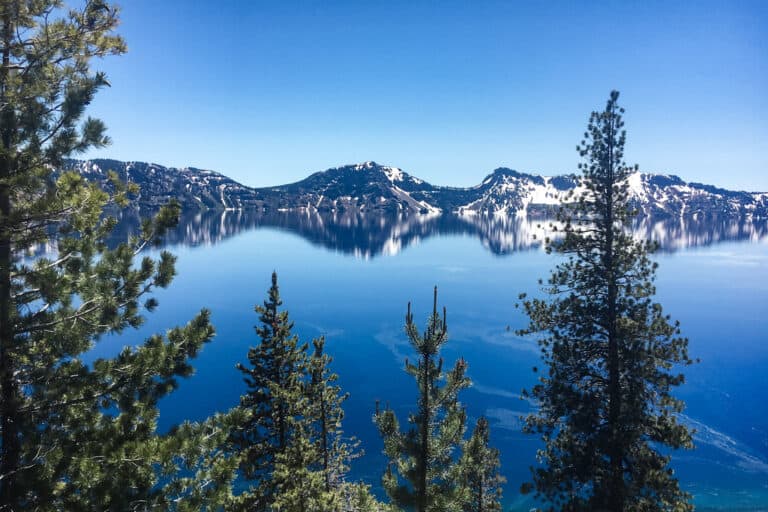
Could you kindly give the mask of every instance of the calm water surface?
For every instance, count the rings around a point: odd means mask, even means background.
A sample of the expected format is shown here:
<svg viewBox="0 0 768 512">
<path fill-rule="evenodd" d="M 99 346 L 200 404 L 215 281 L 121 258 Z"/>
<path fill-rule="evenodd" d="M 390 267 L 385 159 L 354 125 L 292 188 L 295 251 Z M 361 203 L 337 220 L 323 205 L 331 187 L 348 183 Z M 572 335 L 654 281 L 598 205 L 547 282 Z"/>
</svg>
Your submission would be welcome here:
<svg viewBox="0 0 768 512">
<path fill-rule="evenodd" d="M 402 329 L 407 303 L 412 300 L 415 316 L 425 321 L 431 309 L 432 286 L 439 286 L 439 303 L 447 307 L 450 339 L 444 352 L 447 363 L 462 355 L 467 361 L 474 386 L 461 395 L 471 420 L 485 414 L 492 421 L 492 442 L 502 452 L 502 470 L 508 480 L 504 503 L 511 510 L 527 510 L 532 503 L 518 494 L 519 485 L 529 477 L 528 467 L 534 462 L 538 439 L 521 434 L 519 416 L 531 410 L 519 397 L 520 390 L 535 383 L 531 367 L 540 363 L 536 345 L 513 334 L 526 321 L 514 306 L 519 293 L 539 294 L 537 279 L 546 277 L 558 258 L 546 254 L 531 236 L 538 229 L 519 220 L 514 226 L 440 221 L 420 221 L 398 226 L 386 219 L 363 223 L 299 219 L 265 222 L 213 216 L 205 222 L 193 218 L 180 227 L 171 250 L 178 255 L 178 276 L 170 288 L 157 294 L 160 306 L 139 332 L 104 341 L 94 353 L 111 356 L 123 345 L 189 320 L 202 306 L 210 309 L 218 333 L 196 362 L 197 373 L 161 404 L 162 428 L 186 419 L 200 419 L 235 405 L 245 388 L 234 363 L 245 360 L 248 347 L 256 342 L 254 304 L 264 299 L 272 270 L 278 271 L 283 300 L 303 341 L 324 333 L 341 385 L 352 394 L 346 406 L 346 430 L 360 438 L 366 454 L 353 465 L 354 476 L 377 486 L 385 465 L 380 441 L 371 420 L 375 401 L 389 402 L 405 422 L 407 412 L 415 407 L 415 384 L 403 371 L 404 359 L 412 354 Z M 663 239 L 667 250 L 658 254 L 657 297 L 690 339 L 690 353 L 702 362 L 687 370 L 687 382 L 677 393 L 688 402 L 685 419 L 698 430 L 696 450 L 674 454 L 674 466 L 685 488 L 693 493 L 699 510 L 768 510 L 768 305 L 768 239 L 765 225 L 730 224 L 716 227 L 645 226 L 645 232 Z"/>
</svg>

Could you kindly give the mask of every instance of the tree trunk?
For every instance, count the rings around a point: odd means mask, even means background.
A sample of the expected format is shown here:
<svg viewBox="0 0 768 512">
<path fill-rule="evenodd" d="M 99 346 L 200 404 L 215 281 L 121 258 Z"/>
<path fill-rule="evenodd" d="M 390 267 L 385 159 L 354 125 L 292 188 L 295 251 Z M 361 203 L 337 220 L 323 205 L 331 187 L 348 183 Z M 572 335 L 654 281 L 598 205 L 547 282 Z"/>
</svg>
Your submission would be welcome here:
<svg viewBox="0 0 768 512">
<path fill-rule="evenodd" d="M 606 189 L 606 213 L 605 264 L 608 283 L 607 311 L 608 322 L 609 420 L 610 436 L 609 441 L 610 477 L 608 502 L 609 510 L 616 512 L 622 512 L 624 508 L 623 450 L 621 436 L 621 399 L 619 343 L 616 330 L 617 318 L 617 291 L 616 274 L 613 243 L 614 205 L 613 191 L 614 181 L 613 140 L 615 136 L 613 113 L 611 109 L 609 123 Z"/>
<path fill-rule="evenodd" d="M 424 358 L 423 363 L 423 372 L 422 376 L 423 382 L 423 404 L 421 434 L 421 449 L 419 475 L 419 486 L 417 500 L 418 512 L 426 512 L 427 508 L 427 472 L 429 452 L 428 446 L 429 440 L 429 424 L 430 420 L 429 401 L 429 394 L 430 390 L 429 381 L 429 373 L 430 357 L 428 353 Z"/>
<path fill-rule="evenodd" d="M 321 381 L 321 398 L 320 402 L 321 410 L 321 447 L 323 455 L 323 466 L 326 491 L 330 492 L 331 488 L 331 484 L 329 466 L 328 428 L 327 421 L 327 414 L 324 389 L 322 391 L 322 379 Z"/>
<path fill-rule="evenodd" d="M 483 505 L 484 481 L 483 475 L 481 475 L 478 487 L 477 498 L 477 512 L 483 512 Z"/>
<path fill-rule="evenodd" d="M 10 188 L 8 182 L 12 174 L 13 166 L 13 131 L 15 124 L 14 113 L 7 100 L 7 92 L 10 64 L 10 50 L 13 34 L 11 14 L 7 8 L 3 15 L 3 33 L 2 68 L 0 72 L 0 103 L 4 108 L 0 115 L 0 119 L 2 146 L 0 156 L 0 396 L 2 400 L 0 408 L 0 509 L 14 507 L 14 495 L 17 491 L 15 483 L 16 474 L 20 466 L 20 442 L 18 428 L 18 391 L 14 373 L 13 344 L 14 344 L 13 321 L 15 314 L 11 292 L 11 276 L 12 254 L 9 219 L 11 211 Z"/>
</svg>

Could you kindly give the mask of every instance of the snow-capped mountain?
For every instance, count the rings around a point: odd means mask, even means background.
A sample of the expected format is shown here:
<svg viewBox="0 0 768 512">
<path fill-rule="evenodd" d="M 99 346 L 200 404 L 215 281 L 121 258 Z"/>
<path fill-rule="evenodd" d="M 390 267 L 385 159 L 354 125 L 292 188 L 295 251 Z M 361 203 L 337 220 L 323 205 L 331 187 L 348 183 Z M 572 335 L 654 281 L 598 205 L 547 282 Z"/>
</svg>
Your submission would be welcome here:
<svg viewBox="0 0 768 512">
<path fill-rule="evenodd" d="M 351 209 L 365 211 L 383 210 L 388 211 L 412 211 L 426 213 L 431 212 L 436 213 L 440 212 L 440 207 L 418 198 L 419 192 L 432 190 L 433 186 L 394 167 L 382 166 L 371 161 L 359 164 L 344 166 L 313 174 L 301 181 L 291 184 L 274 187 L 254 189 L 255 194 L 263 201 L 266 207 L 291 210 L 302 208 L 321 211 L 344 210 Z"/>
<path fill-rule="evenodd" d="M 272 187 L 250 188 L 213 171 L 190 168 L 179 169 L 138 162 L 122 162 L 110 160 L 72 161 L 67 166 L 77 170 L 89 179 L 106 183 L 107 170 L 114 170 L 121 178 L 139 184 L 141 192 L 134 202 L 138 207 L 156 207 L 172 197 L 180 201 L 185 209 L 255 209 L 271 211 L 298 211 L 341 212 L 346 211 L 436 214 L 442 213 L 510 215 L 536 217 L 551 215 L 558 206 L 580 192 L 579 179 L 574 175 L 547 177 L 519 172 L 506 168 L 496 169 L 475 187 L 461 188 L 432 185 L 397 168 L 370 162 L 339 167 L 316 173 L 296 183 Z M 632 206 L 643 216 L 693 218 L 702 216 L 768 218 L 768 193 L 737 192 L 698 183 L 687 183 L 677 176 L 637 173 L 631 175 L 628 181 Z"/>
<path fill-rule="evenodd" d="M 731 191 L 713 186 L 693 182 L 687 183 L 675 175 L 661 175 L 634 173 L 628 180 L 632 206 L 645 216 L 667 216 L 684 217 L 701 215 L 730 216 L 748 216 L 758 218 L 768 218 L 768 193 L 753 193 L 737 191 Z"/>
<path fill-rule="evenodd" d="M 101 183 L 103 187 L 110 189 L 107 172 L 112 171 L 117 173 L 121 180 L 139 185 L 139 192 L 133 203 L 145 208 L 155 208 L 167 203 L 170 198 L 176 198 L 185 209 L 241 209 L 256 206 L 253 202 L 253 189 L 243 185 L 217 172 L 193 168 L 176 168 L 141 162 L 125 162 L 107 159 L 83 160 L 69 160 L 66 165 L 66 170 L 76 170 L 89 180 Z"/>
</svg>

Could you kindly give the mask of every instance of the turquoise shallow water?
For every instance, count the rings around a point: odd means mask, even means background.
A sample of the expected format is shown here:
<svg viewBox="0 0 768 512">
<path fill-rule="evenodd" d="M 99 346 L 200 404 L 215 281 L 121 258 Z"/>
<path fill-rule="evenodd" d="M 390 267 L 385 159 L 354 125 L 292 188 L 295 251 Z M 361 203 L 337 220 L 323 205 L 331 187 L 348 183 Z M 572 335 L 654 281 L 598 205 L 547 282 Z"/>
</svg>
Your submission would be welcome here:
<svg viewBox="0 0 768 512">
<path fill-rule="evenodd" d="M 505 505 L 512 510 L 527 510 L 531 503 L 516 492 L 527 478 L 539 441 L 520 432 L 518 417 L 530 408 L 517 394 L 535 380 L 530 368 L 538 362 L 537 346 L 512 334 L 525 321 L 514 305 L 519 292 L 538 293 L 537 278 L 546 277 L 557 257 L 547 255 L 536 245 L 525 244 L 501 256 L 488 241 L 467 232 L 448 232 L 408 238 L 408 245 L 393 235 L 376 249 L 365 251 L 365 233 L 358 233 L 353 244 L 333 249 L 325 233 L 297 236 L 294 231 L 253 226 L 234 231 L 234 236 L 217 236 L 218 243 L 172 246 L 178 257 L 178 276 L 170 288 L 157 294 L 160 306 L 139 332 L 105 340 L 94 352 L 94 356 L 115 353 L 120 347 L 189 319 L 201 307 L 211 308 L 218 335 L 196 362 L 197 373 L 161 404 L 161 421 L 164 428 L 184 419 L 198 419 L 236 404 L 244 386 L 234 364 L 245 359 L 248 346 L 255 342 L 253 305 L 263 300 L 272 270 L 278 271 L 283 299 L 304 341 L 324 333 L 342 386 L 352 394 L 347 404 L 346 430 L 360 438 L 366 455 L 354 462 L 353 475 L 377 486 L 384 466 L 380 443 L 371 421 L 375 400 L 388 401 L 403 418 L 414 405 L 414 384 L 401 368 L 410 351 L 402 327 L 407 301 L 412 301 L 416 318 L 426 319 L 431 303 L 432 286 L 439 285 L 439 302 L 447 307 L 450 338 L 444 353 L 447 363 L 462 355 L 468 362 L 473 385 L 462 397 L 471 418 L 484 414 L 492 421 L 492 441 L 502 452 L 502 468 L 509 482 L 505 491 Z M 686 420 L 698 430 L 696 451 L 674 453 L 674 467 L 684 487 L 693 493 L 699 510 L 768 510 L 768 340 L 768 242 L 758 239 L 726 242 L 658 254 L 658 298 L 690 339 L 690 352 L 702 362 L 690 369 L 678 395 L 687 400 Z M 203 233 L 194 233 L 198 242 L 212 239 Z"/>
</svg>

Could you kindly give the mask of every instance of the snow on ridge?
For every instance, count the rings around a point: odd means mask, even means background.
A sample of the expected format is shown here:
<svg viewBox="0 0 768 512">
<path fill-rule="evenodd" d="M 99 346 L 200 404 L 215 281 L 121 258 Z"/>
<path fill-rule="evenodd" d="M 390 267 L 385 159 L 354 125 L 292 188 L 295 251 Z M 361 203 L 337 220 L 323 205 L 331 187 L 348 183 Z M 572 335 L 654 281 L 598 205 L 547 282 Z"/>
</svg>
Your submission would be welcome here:
<svg viewBox="0 0 768 512">
<path fill-rule="evenodd" d="M 404 181 L 405 177 L 405 173 L 398 167 L 386 166 L 381 166 L 372 161 L 368 161 L 359 163 L 352 166 L 355 171 L 370 170 L 378 166 L 384 174 L 391 182 Z M 423 183 L 423 181 L 415 178 L 412 178 L 415 183 Z"/>
<path fill-rule="evenodd" d="M 358 178 L 345 183 L 346 172 L 315 173 L 311 190 L 302 191 L 303 208 L 318 208 L 332 196 L 349 191 L 361 185 L 372 191 L 371 202 L 363 204 L 356 198 L 358 208 L 369 210 L 373 204 L 379 207 L 390 201 L 398 208 L 418 211 L 422 213 L 440 212 L 491 213 L 502 215 L 544 214 L 561 204 L 575 200 L 584 189 L 579 178 L 571 174 L 550 177 L 498 169 L 483 179 L 482 184 L 469 187 L 434 186 L 408 174 L 397 167 L 380 165 L 372 160 L 328 170 L 365 172 L 368 183 L 360 184 Z M 633 207 L 648 215 L 664 214 L 679 217 L 712 213 L 729 215 L 746 214 L 765 218 L 768 206 L 768 192 L 739 192 L 699 183 L 688 183 L 676 175 L 648 173 L 632 170 L 627 177 L 627 191 Z M 277 200 L 278 195 L 286 192 L 280 187 L 269 187 L 266 192 L 252 194 L 253 189 L 240 184 L 215 171 L 190 167 L 165 167 L 158 164 L 94 159 L 72 161 L 76 170 L 92 179 L 102 180 L 106 170 L 114 165 L 134 181 L 156 183 L 164 190 L 176 186 L 202 198 L 201 192 L 208 191 L 214 202 L 225 208 L 239 207 Z"/>
<path fill-rule="evenodd" d="M 418 201 L 411 196 L 408 192 L 395 185 L 393 181 L 391 188 L 391 190 L 395 197 L 412 207 L 418 210 L 425 210 L 429 213 L 441 213 L 440 209 L 424 201 Z M 402 208 L 402 203 L 399 204 Z"/>
<path fill-rule="evenodd" d="M 459 211 L 470 211 L 479 209 L 485 211 L 490 211 L 496 214 L 503 214 L 515 209 L 518 215 L 525 215 L 530 205 L 543 205 L 554 206 L 562 204 L 568 197 L 571 192 L 580 192 L 585 189 L 581 185 L 564 190 L 557 188 L 553 182 L 558 177 L 542 177 L 522 174 L 502 175 L 495 174 L 484 179 L 483 184 L 493 183 L 491 187 L 479 198 L 458 207 Z"/>
<path fill-rule="evenodd" d="M 643 174 L 639 172 L 633 172 L 627 179 L 630 195 L 642 200 L 646 200 L 648 195 Z"/>
<path fill-rule="evenodd" d="M 403 181 L 404 177 L 404 173 L 401 169 L 394 167 L 386 167 L 385 165 L 382 169 L 387 178 L 392 182 L 399 181 Z"/>
<path fill-rule="evenodd" d="M 357 163 L 359 164 L 354 164 L 353 169 L 357 171 L 370 169 L 376 166 L 377 164 L 373 161 L 365 161 L 367 162 Z"/>
<path fill-rule="evenodd" d="M 548 177 L 543 179 L 545 180 L 545 185 L 543 186 L 535 184 L 529 189 L 529 196 L 528 204 L 557 205 L 561 203 L 567 192 L 556 189 L 551 183 L 551 177 Z"/>
</svg>

